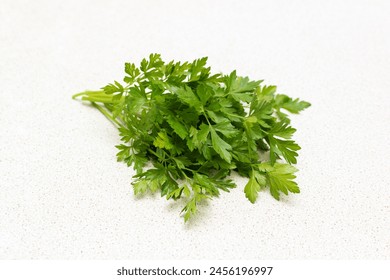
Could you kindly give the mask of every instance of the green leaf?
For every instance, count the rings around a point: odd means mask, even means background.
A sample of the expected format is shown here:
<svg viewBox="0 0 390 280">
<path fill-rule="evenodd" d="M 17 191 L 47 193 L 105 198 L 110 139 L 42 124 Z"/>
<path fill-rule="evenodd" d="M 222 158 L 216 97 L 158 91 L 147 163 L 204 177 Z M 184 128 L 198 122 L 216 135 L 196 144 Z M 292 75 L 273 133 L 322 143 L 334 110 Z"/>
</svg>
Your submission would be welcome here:
<svg viewBox="0 0 390 280">
<path fill-rule="evenodd" d="M 297 159 L 296 159 L 298 155 L 297 151 L 301 149 L 299 145 L 297 144 L 292 140 L 283 140 L 276 138 L 271 135 L 268 136 L 270 147 L 270 153 L 271 163 L 275 163 L 278 156 L 283 156 L 287 162 L 291 164 L 295 164 L 297 163 Z"/>
<path fill-rule="evenodd" d="M 138 76 L 140 75 L 140 70 L 136 67 L 134 63 L 125 63 L 125 73 L 129 75 L 124 77 L 124 81 L 129 84 L 133 84 Z"/>
<path fill-rule="evenodd" d="M 288 192 L 297 193 L 301 192 L 298 186 L 293 180 L 297 177 L 293 174 L 298 170 L 296 168 L 288 164 L 275 163 L 273 170 L 266 173 L 267 179 L 270 186 L 270 190 L 272 195 L 275 199 L 279 200 L 280 196 L 280 192 L 281 192 L 288 196 Z"/>
<path fill-rule="evenodd" d="M 252 101 L 254 96 L 254 92 L 257 87 L 259 86 L 262 81 L 250 81 L 248 77 L 237 77 L 236 72 L 237 71 L 233 71 L 226 79 L 226 81 L 228 93 L 234 100 L 239 101 L 243 101 L 248 103 Z"/>
<path fill-rule="evenodd" d="M 180 198 L 182 194 L 184 188 L 178 188 L 176 189 L 175 189 L 168 194 L 166 196 L 167 200 L 171 198 L 175 199 L 175 200 Z"/>
<path fill-rule="evenodd" d="M 270 157 L 272 165 L 276 160 L 279 156 L 283 156 L 288 163 L 293 164 L 297 163 L 296 157 L 299 156 L 297 152 L 301 147 L 292 140 L 284 140 L 279 138 L 279 137 L 287 139 L 291 139 L 292 136 L 296 129 L 292 128 L 286 120 L 282 120 L 282 121 L 275 123 L 271 130 L 268 133 L 268 140 L 270 147 Z"/>
<path fill-rule="evenodd" d="M 225 136 L 229 138 L 237 135 L 239 132 L 231 123 L 230 121 L 223 121 L 219 123 L 218 123 L 215 125 L 213 125 L 213 128 L 217 131 L 221 133 Z"/>
<path fill-rule="evenodd" d="M 196 90 L 197 95 L 202 103 L 202 105 L 206 105 L 206 104 L 210 99 L 213 95 L 213 91 L 212 88 L 203 83 L 200 83 L 197 88 L 197 92 Z"/>
<path fill-rule="evenodd" d="M 273 101 L 277 88 L 277 87 L 272 85 L 268 86 L 263 85 L 265 86 L 260 87 L 256 90 L 257 100 L 267 102 Z"/>
<path fill-rule="evenodd" d="M 275 124 L 269 132 L 269 133 L 274 135 L 275 136 L 281 137 L 289 140 L 296 131 L 296 129 L 291 127 L 285 120 L 275 123 Z"/>
<path fill-rule="evenodd" d="M 119 82 L 115 81 L 114 80 L 114 84 L 108 84 L 107 86 L 103 87 L 104 92 L 107 94 L 111 94 L 118 93 L 122 94 L 124 92 L 124 88 L 123 87 Z"/>
<path fill-rule="evenodd" d="M 136 182 L 133 185 L 134 194 L 136 195 L 143 194 L 148 190 L 148 181 L 146 180 L 140 180 Z"/>
<path fill-rule="evenodd" d="M 292 99 L 292 98 L 282 94 L 280 94 L 275 97 L 275 101 L 277 108 L 281 108 L 285 109 L 291 113 L 297 114 L 301 111 L 311 106 L 311 104 L 310 103 L 305 101 L 301 101 L 297 98 L 298 99 Z"/>
<path fill-rule="evenodd" d="M 221 138 L 218 135 L 214 129 L 211 129 L 211 136 L 213 148 L 220 156 L 221 158 L 225 160 L 229 163 L 231 162 L 232 156 L 230 152 L 228 151 L 232 149 L 230 145 Z"/>
<path fill-rule="evenodd" d="M 164 148 L 168 149 L 168 150 L 173 148 L 173 144 L 171 143 L 170 139 L 166 133 L 167 132 L 162 131 L 160 132 L 159 132 L 157 137 L 155 139 L 153 143 L 154 145 L 155 146 L 159 148 Z"/>
<path fill-rule="evenodd" d="M 197 211 L 197 206 L 201 201 L 206 199 L 208 198 L 206 195 L 198 193 L 196 193 L 193 197 L 186 205 L 182 210 L 181 212 L 184 212 L 184 219 L 186 223 Z"/>
<path fill-rule="evenodd" d="M 196 199 L 194 198 L 190 200 L 182 210 L 182 212 L 186 212 L 184 214 L 184 221 L 187 222 L 190 218 L 190 217 L 194 215 L 197 211 Z"/>
<path fill-rule="evenodd" d="M 144 91 L 141 87 L 138 87 L 134 86 L 129 89 L 129 93 L 126 99 L 126 104 L 128 112 L 133 114 L 137 113 L 142 109 L 144 108 L 147 103 L 147 99 L 146 95 Z"/>
<path fill-rule="evenodd" d="M 256 200 L 258 196 L 258 192 L 262 189 L 261 188 L 265 186 L 266 180 L 265 175 L 264 175 L 257 171 L 253 170 L 252 171 L 250 177 L 250 178 L 244 189 L 245 194 L 248 199 L 251 203 L 255 203 Z"/>
<path fill-rule="evenodd" d="M 186 128 L 176 117 L 171 114 L 172 115 L 168 115 L 167 120 L 167 121 L 176 134 L 182 139 L 184 139 L 187 137 L 188 133 Z"/>
<path fill-rule="evenodd" d="M 223 122 L 229 122 L 229 119 L 224 116 L 224 115 L 220 113 L 216 113 L 212 111 L 208 110 L 207 113 L 207 115 L 211 118 L 213 122 L 218 123 L 216 124 Z"/>
<path fill-rule="evenodd" d="M 208 75 L 210 68 L 206 68 L 205 66 L 207 62 L 208 57 L 204 57 L 193 61 L 192 66 L 191 64 L 190 72 L 191 74 L 189 80 L 190 82 L 193 81 L 201 80 L 202 78 L 206 78 Z"/>
<path fill-rule="evenodd" d="M 140 67 L 141 71 L 146 72 L 151 69 L 160 67 L 165 64 L 164 63 L 161 59 L 161 55 L 159 54 L 150 54 L 149 57 L 149 61 L 145 59 L 142 60 L 141 65 Z"/>
<path fill-rule="evenodd" d="M 185 104 L 189 105 L 189 106 L 194 108 L 198 111 L 200 112 L 202 107 L 202 103 L 201 102 L 195 94 L 190 87 L 186 86 L 184 88 L 172 87 L 170 88 L 171 92 L 175 93 L 181 101 Z"/>
<path fill-rule="evenodd" d="M 210 130 L 210 128 L 209 126 L 205 124 L 201 124 L 200 126 L 200 130 L 198 131 L 197 138 L 198 142 L 201 144 L 205 143 L 209 134 Z"/>
</svg>

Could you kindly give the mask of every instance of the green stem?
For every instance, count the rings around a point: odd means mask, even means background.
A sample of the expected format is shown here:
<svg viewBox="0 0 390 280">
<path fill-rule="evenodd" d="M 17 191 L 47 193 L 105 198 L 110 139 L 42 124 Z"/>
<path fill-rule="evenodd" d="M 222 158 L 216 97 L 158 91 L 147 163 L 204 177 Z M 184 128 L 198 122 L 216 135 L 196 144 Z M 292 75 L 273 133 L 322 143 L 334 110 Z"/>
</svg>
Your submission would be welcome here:
<svg viewBox="0 0 390 280">
<path fill-rule="evenodd" d="M 75 99 L 80 96 L 85 96 L 98 95 L 105 94 L 103 90 L 97 91 L 90 91 L 86 90 L 88 91 L 81 92 L 73 95 L 72 98 L 73 99 Z"/>
<path fill-rule="evenodd" d="M 76 94 L 72 96 L 73 99 L 77 99 L 76 98 L 81 96 L 81 100 L 93 102 L 108 103 L 116 104 L 120 102 L 120 100 L 113 100 L 113 95 L 109 95 L 105 93 L 105 92 L 101 90 L 102 91 L 86 91 L 79 93 Z"/>
<path fill-rule="evenodd" d="M 120 123 L 111 115 L 104 109 L 100 106 L 93 102 L 91 102 L 92 106 L 94 106 L 96 108 L 105 116 L 119 128 L 119 127 L 123 127 L 124 126 Z"/>
<path fill-rule="evenodd" d="M 118 101 L 114 101 L 111 96 L 84 96 L 83 95 L 82 100 L 93 102 L 110 103 L 118 103 Z"/>
<path fill-rule="evenodd" d="M 208 124 L 209 124 L 210 128 L 212 128 L 212 126 L 207 116 L 207 114 L 203 109 L 203 112 L 202 112 L 204 116 L 205 117 Z"/>
<path fill-rule="evenodd" d="M 159 155 L 151 149 L 148 149 L 148 153 L 149 152 L 156 156 L 157 158 L 158 159 L 159 159 Z"/>
</svg>

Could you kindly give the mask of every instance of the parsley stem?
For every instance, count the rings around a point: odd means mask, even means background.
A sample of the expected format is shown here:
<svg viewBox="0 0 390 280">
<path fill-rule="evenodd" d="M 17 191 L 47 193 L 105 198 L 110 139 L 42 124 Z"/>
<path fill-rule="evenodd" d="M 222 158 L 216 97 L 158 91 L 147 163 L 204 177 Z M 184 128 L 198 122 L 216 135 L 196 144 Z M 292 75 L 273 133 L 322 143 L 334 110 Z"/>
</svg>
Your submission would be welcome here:
<svg viewBox="0 0 390 280">
<path fill-rule="evenodd" d="M 119 128 L 119 127 L 123 127 L 123 125 L 118 122 L 114 117 L 107 112 L 107 110 L 103 109 L 103 107 L 99 105 L 94 102 L 91 102 L 92 106 L 94 106 L 96 108 L 105 116 L 111 121 Z"/>
<path fill-rule="evenodd" d="M 116 104 L 119 103 L 119 100 L 115 100 L 113 99 L 113 95 L 109 95 L 107 94 L 103 91 L 83 91 L 85 92 L 78 93 L 72 96 L 73 99 L 75 99 L 80 96 L 81 96 L 81 100 L 93 102 L 110 103 Z"/>
<path fill-rule="evenodd" d="M 159 159 L 159 155 L 154 151 L 152 149 L 148 149 L 148 153 L 149 152 L 156 156 L 157 158 L 158 159 Z"/>
<path fill-rule="evenodd" d="M 86 90 L 88 91 L 81 92 L 73 95 L 72 98 L 73 99 L 75 99 L 80 96 L 86 96 L 84 95 L 88 96 L 93 95 L 102 94 L 105 92 L 101 90 L 102 91 L 92 91 Z"/>
<path fill-rule="evenodd" d="M 204 110 L 203 113 L 202 111 L 203 115 L 205 118 L 210 127 L 212 127 L 212 126 L 207 116 L 207 114 Z"/>
</svg>

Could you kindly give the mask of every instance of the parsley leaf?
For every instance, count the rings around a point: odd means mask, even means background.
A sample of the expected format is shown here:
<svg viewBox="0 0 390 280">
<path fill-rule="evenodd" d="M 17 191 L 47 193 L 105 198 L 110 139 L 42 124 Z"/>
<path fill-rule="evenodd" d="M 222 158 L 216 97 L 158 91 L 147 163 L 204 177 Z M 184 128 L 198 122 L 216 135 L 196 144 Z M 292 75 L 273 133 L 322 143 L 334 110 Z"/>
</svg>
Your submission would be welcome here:
<svg viewBox="0 0 390 280">
<path fill-rule="evenodd" d="M 286 196 L 290 192 L 295 193 L 299 193 L 300 191 L 298 186 L 293 180 L 297 177 L 293 174 L 298 170 L 296 168 L 288 164 L 276 163 L 275 164 L 272 169 L 266 173 L 267 180 L 269 184 L 271 193 L 274 198 L 278 200 L 280 196 L 279 192 L 283 192 Z"/>
<path fill-rule="evenodd" d="M 261 188 L 265 187 L 266 183 L 266 177 L 261 173 L 253 169 L 250 175 L 250 178 L 244 189 L 246 196 L 250 202 L 254 203 L 257 199 L 258 193 L 261 189 Z"/>
<path fill-rule="evenodd" d="M 232 156 L 231 153 L 228 151 L 232 149 L 231 145 L 230 145 L 226 142 L 220 137 L 219 137 L 214 128 L 211 128 L 211 133 L 212 145 L 215 151 L 219 154 L 221 158 L 225 160 L 230 164 Z"/>
</svg>

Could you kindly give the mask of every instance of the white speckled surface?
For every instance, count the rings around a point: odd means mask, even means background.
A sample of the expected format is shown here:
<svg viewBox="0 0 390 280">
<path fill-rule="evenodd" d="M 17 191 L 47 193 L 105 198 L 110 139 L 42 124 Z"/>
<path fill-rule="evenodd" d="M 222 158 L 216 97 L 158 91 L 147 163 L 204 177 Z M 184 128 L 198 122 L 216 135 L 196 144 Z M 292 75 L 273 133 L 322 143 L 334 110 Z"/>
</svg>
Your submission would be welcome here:
<svg viewBox="0 0 390 280">
<path fill-rule="evenodd" d="M 0 259 L 7 259 L 230 259 L 234 258 L 301 259 L 390 259 L 390 149 L 389 145 L 390 121 L 390 5 L 388 1 L 287 1 L 201 1 L 21 1 L 1 0 L 0 10 Z M 277 202 L 266 192 L 262 192 L 255 206 L 247 202 L 242 191 L 245 180 L 237 177 L 238 188 L 202 208 L 199 218 L 186 225 L 178 214 L 180 207 L 158 197 L 134 198 L 130 186 L 132 171 L 115 158 L 118 137 L 115 128 L 96 110 L 71 100 L 71 94 L 86 89 L 98 88 L 114 79 L 121 79 L 123 62 L 138 60 L 152 52 L 161 52 L 166 59 L 188 60 L 207 55 L 214 70 L 227 72 L 237 68 L 238 73 L 276 84 L 281 92 L 310 101 L 314 106 L 292 120 L 297 129 L 296 139 L 301 146 L 298 180 L 302 192 Z"/>
</svg>

